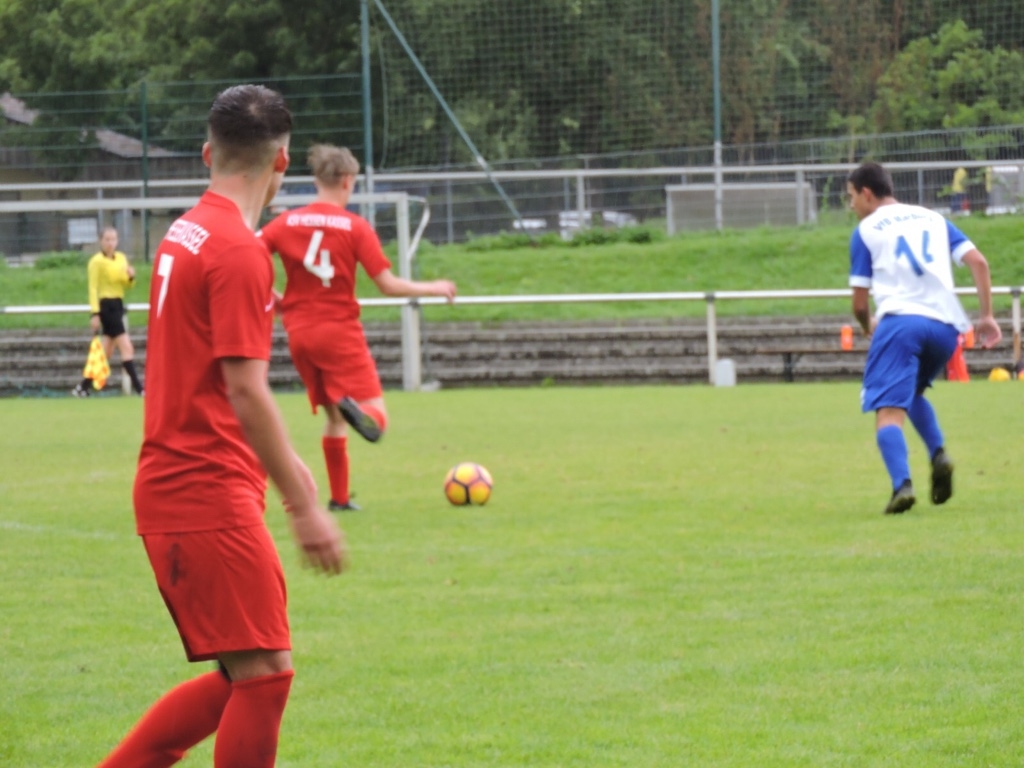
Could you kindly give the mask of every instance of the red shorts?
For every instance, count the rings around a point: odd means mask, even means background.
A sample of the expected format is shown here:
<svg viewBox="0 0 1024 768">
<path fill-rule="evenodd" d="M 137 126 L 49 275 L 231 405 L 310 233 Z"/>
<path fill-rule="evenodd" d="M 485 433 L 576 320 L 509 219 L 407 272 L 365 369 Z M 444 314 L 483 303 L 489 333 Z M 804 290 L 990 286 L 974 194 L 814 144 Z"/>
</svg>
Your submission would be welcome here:
<svg viewBox="0 0 1024 768">
<path fill-rule="evenodd" d="M 266 525 L 250 527 L 185 533 L 147 534 L 142 537 L 161 594 L 179 632 L 189 662 L 213 659 L 225 652 L 255 650 L 290 650 L 291 646 L 286 606 L 285 576 L 274 544 Z"/>
<path fill-rule="evenodd" d="M 288 330 L 288 339 L 292 360 L 305 386 L 314 413 L 321 406 L 335 404 L 347 396 L 359 401 L 380 397 L 382 392 L 379 376 L 361 325 L 358 321 L 348 323 L 328 323 Z"/>
</svg>

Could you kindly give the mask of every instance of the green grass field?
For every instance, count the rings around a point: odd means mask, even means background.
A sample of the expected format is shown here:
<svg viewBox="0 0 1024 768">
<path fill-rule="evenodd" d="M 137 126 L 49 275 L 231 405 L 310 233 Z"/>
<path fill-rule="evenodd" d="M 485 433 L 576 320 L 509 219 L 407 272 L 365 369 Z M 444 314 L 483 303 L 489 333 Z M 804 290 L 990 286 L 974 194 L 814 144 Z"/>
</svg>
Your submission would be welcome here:
<svg viewBox="0 0 1024 768">
<path fill-rule="evenodd" d="M 455 279 L 463 296 L 735 290 L 845 289 L 849 267 L 848 242 L 855 220 L 851 213 L 846 223 L 804 228 L 782 228 L 688 234 L 647 244 L 620 243 L 574 247 L 549 247 L 478 251 L 464 245 L 437 247 L 424 244 L 418 257 L 419 276 L 427 279 L 443 276 Z M 682 303 L 554 304 L 424 308 L 427 321 L 486 321 L 644 317 L 703 315 L 706 310 L 702 301 Z M 0 259 L 0 306 L 86 303 L 85 267 L 53 269 L 5 268 Z M 991 261 L 994 285 L 1024 285 L 1024 218 L 1019 216 L 975 217 L 956 220 Z M 849 314 L 849 300 L 786 300 L 719 301 L 718 312 L 725 315 Z M 40 326 L 64 327 L 85 321 L 69 315 L 0 316 L 0 328 Z M 130 302 L 147 302 L 150 268 L 139 262 L 139 284 L 127 295 Z M 398 320 L 397 309 L 369 309 L 363 316 L 369 320 Z M 380 295 L 360 269 L 357 295 L 368 299 Z M 958 285 L 971 285 L 969 270 L 956 270 Z M 1011 304 L 1008 296 L 996 299 L 997 311 L 1006 312 Z M 145 317 L 133 315 L 133 326 L 141 329 Z M 964 302 L 970 310 L 973 299 Z"/>
<path fill-rule="evenodd" d="M 353 484 L 366 511 L 342 518 L 352 548 L 352 572 L 332 581 L 301 569 L 276 500 L 267 514 L 288 572 L 297 675 L 282 731 L 279 766 L 625 767 L 1005 766 L 1017 764 L 1024 749 L 1024 641 L 1021 630 L 1024 565 L 1017 422 L 1024 386 L 980 382 L 938 385 L 933 395 L 957 468 L 955 497 L 943 508 L 927 504 L 927 460 L 917 438 L 909 437 L 920 504 L 901 518 L 882 516 L 888 483 L 873 441 L 872 418 L 859 413 L 857 384 L 446 391 L 388 395 L 393 431 L 377 446 L 353 442 Z M 0 580 L 0 766 L 94 766 L 157 695 L 209 665 L 188 666 L 132 528 L 130 490 L 140 435 L 141 400 L 0 400 Z M 495 475 L 494 497 L 484 508 L 452 508 L 441 495 L 444 473 L 459 460 L 479 460 Z M 301 394 L 279 396 L 294 439 L 324 488 L 318 429 Z M 183 765 L 210 765 L 210 743 L 197 748 Z"/>
</svg>

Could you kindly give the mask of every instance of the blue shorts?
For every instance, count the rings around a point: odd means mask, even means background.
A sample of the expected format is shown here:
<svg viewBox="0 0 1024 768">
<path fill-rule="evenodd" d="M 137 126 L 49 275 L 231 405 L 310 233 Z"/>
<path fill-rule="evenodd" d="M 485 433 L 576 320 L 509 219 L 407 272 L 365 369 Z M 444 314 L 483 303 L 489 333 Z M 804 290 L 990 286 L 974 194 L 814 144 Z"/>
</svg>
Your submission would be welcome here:
<svg viewBox="0 0 1024 768">
<path fill-rule="evenodd" d="M 915 396 L 923 392 L 944 369 L 957 347 L 959 333 L 953 325 L 916 315 L 887 315 L 882 318 L 873 335 L 866 362 L 861 393 L 862 412 L 874 411 L 884 407 L 893 407 L 908 410 Z"/>
</svg>

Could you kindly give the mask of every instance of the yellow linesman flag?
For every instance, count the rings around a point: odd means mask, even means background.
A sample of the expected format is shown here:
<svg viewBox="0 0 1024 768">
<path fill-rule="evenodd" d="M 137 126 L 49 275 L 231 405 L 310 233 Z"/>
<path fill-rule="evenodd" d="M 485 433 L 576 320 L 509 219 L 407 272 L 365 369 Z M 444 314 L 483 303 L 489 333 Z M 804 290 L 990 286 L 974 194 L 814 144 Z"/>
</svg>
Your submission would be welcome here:
<svg viewBox="0 0 1024 768">
<path fill-rule="evenodd" d="M 90 347 L 87 361 L 83 370 L 83 377 L 92 380 L 94 389 L 98 390 L 102 389 L 110 375 L 110 367 L 99 335 L 93 337 Z"/>
</svg>

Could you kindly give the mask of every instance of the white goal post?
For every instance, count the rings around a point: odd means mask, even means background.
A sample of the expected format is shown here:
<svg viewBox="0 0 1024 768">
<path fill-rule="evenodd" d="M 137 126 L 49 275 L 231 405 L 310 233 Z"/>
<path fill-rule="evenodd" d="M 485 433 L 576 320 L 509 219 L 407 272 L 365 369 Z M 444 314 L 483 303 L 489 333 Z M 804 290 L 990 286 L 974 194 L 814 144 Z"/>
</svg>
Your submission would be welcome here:
<svg viewBox="0 0 1024 768">
<path fill-rule="evenodd" d="M 186 196 L 42 200 L 0 201 L 0 214 L 39 213 L 78 214 L 105 211 L 182 211 L 192 208 L 198 201 L 199 195 Z M 399 276 L 412 279 L 412 261 L 430 217 L 429 205 L 424 198 L 412 196 L 404 192 L 377 192 L 373 193 L 353 193 L 349 203 L 374 209 L 393 205 L 395 212 Z M 416 301 L 402 299 L 379 302 L 401 307 L 401 323 L 403 386 L 404 390 L 419 390 L 422 385 L 422 374 L 420 318 Z M 280 194 L 272 200 L 269 207 L 284 209 L 308 204 L 316 200 L 316 194 Z M 411 230 L 410 202 L 418 203 L 423 208 L 414 234 Z M 148 310 L 148 304 L 137 304 L 130 307 Z"/>
<path fill-rule="evenodd" d="M 799 226 L 817 221 L 816 195 L 813 183 L 799 180 L 792 182 L 730 182 L 719 185 L 708 183 L 674 184 L 665 185 L 667 229 L 670 236 L 687 231 L 717 229 L 720 222 L 723 226 L 737 228 L 778 225 Z M 716 212 L 716 196 L 721 193 L 721 223 Z"/>
</svg>

